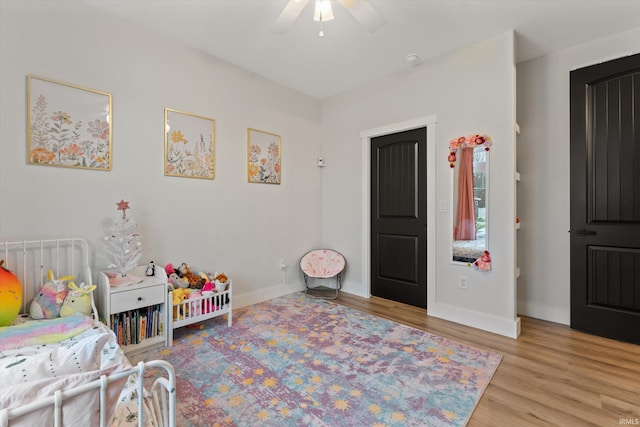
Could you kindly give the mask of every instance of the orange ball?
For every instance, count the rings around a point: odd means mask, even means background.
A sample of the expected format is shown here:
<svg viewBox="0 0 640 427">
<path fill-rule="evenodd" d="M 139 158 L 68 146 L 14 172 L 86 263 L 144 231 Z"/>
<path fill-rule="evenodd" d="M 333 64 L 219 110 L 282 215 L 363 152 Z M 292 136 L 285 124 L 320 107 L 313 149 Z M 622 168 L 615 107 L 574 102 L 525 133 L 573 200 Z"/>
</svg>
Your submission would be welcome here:
<svg viewBox="0 0 640 427">
<path fill-rule="evenodd" d="M 0 326 L 9 326 L 18 315 L 22 301 L 22 286 L 18 279 L 14 274 L 2 267 L 2 261 L 0 261 Z"/>
</svg>

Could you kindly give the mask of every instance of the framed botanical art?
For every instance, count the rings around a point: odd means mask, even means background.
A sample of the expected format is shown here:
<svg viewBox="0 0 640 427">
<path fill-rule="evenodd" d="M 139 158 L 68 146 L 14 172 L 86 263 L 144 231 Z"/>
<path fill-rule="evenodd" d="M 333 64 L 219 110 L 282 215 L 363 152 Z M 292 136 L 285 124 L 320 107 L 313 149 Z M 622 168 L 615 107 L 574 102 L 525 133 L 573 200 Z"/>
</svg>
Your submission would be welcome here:
<svg viewBox="0 0 640 427">
<path fill-rule="evenodd" d="M 28 162 L 33 164 L 99 170 L 112 170 L 112 100 L 110 94 L 69 84 L 30 75 L 28 79 Z"/>
<path fill-rule="evenodd" d="M 214 179 L 215 171 L 215 120 L 208 118 L 172 109 L 165 108 L 165 176 L 171 176 L 209 179 Z"/>
<path fill-rule="evenodd" d="M 275 134 L 249 128 L 247 132 L 247 146 L 248 158 L 247 162 L 248 182 L 253 183 L 281 184 L 281 137 Z"/>
</svg>

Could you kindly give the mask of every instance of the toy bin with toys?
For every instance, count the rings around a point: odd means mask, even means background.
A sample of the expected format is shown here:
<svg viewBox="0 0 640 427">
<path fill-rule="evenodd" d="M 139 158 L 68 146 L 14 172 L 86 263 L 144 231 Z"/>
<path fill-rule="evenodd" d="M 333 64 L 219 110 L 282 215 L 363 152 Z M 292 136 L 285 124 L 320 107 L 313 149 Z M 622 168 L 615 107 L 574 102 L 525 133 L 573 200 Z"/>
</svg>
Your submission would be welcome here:
<svg viewBox="0 0 640 427">
<path fill-rule="evenodd" d="M 169 281 L 168 306 L 172 308 L 168 313 L 168 345 L 173 346 L 173 330 L 182 327 L 227 314 L 228 326 L 232 326 L 232 281 L 225 273 L 211 273 L 192 269 L 188 264 L 184 263 L 177 267 L 170 263 L 164 267 Z"/>
</svg>

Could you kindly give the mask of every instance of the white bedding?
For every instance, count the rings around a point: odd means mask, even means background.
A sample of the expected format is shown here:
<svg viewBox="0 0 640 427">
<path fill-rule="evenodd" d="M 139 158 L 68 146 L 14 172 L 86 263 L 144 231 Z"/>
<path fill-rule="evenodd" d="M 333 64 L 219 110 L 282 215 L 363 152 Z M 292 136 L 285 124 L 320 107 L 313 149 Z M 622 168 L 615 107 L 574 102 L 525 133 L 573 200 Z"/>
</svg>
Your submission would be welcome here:
<svg viewBox="0 0 640 427">
<path fill-rule="evenodd" d="M 0 352 L 0 408 L 11 408 L 26 404 L 38 398 L 51 395 L 57 390 L 64 390 L 87 383 L 100 378 L 104 374 L 110 374 L 125 370 L 132 366 L 116 343 L 114 334 L 102 323 L 96 322 L 89 328 L 79 334 L 55 344 L 33 345 Z M 99 391 L 95 390 L 65 401 L 63 408 L 63 425 L 85 427 L 89 425 L 99 425 Z M 11 425 L 38 426 L 50 425 L 53 414 L 53 407 L 13 420 Z M 108 408 L 107 414 L 113 414 L 122 390 L 127 380 L 125 376 L 124 380 L 109 385 L 107 402 Z"/>
<path fill-rule="evenodd" d="M 100 317 L 92 301 L 93 316 L 55 318 L 38 321 L 25 321 L 23 317 L 31 311 L 25 306 L 16 320 L 17 327 L 0 327 L 0 425 L 31 427 L 53 426 L 54 408 L 51 402 L 63 395 L 62 410 L 62 426 L 99 426 L 101 389 L 108 382 L 105 406 L 102 411 L 107 426 L 137 425 L 138 418 L 142 418 L 144 426 L 155 426 L 154 419 L 175 427 L 175 372 L 169 363 L 154 361 L 132 367 L 119 346 L 112 331 L 103 324 L 93 320 Z M 89 244 L 83 239 L 71 237 L 53 239 L 8 241 L 0 242 L 0 258 L 5 261 L 4 266 L 14 273 L 22 285 L 22 299 L 29 303 L 39 294 L 50 268 L 54 277 L 70 275 L 79 283 L 90 283 L 92 275 L 89 263 Z M 141 399 L 142 416 L 138 417 L 138 392 L 138 375 L 142 375 L 150 367 L 159 368 L 151 400 Z M 148 411 L 157 408 L 157 413 Z M 17 417 L 21 413 L 28 414 Z"/>
</svg>

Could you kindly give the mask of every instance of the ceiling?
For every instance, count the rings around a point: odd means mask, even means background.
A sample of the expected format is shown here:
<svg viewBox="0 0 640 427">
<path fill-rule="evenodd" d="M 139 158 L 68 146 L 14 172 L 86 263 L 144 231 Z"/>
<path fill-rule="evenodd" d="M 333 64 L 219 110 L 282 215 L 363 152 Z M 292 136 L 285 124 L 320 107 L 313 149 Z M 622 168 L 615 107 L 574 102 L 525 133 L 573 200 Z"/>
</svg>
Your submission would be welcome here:
<svg viewBox="0 0 640 427">
<path fill-rule="evenodd" d="M 379 79 L 412 66 L 405 59 L 409 53 L 417 54 L 423 63 L 441 55 L 511 30 L 516 32 L 516 61 L 520 62 L 609 35 L 640 27 L 640 0 L 369 0 L 370 4 L 387 20 L 386 26 L 371 34 L 338 2 L 332 1 L 335 19 L 323 23 L 325 37 L 318 37 L 319 23 L 313 20 L 313 0 L 309 2 L 286 33 L 278 35 L 271 30 L 288 0 L 84 0 L 84 2 L 141 26 L 163 34 L 242 68 L 318 99 L 324 99 L 365 83 Z"/>
</svg>

